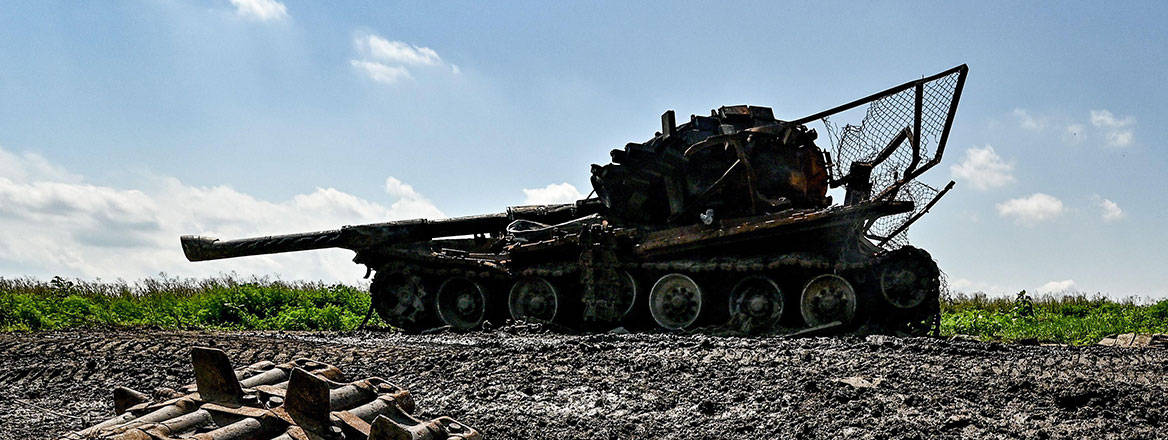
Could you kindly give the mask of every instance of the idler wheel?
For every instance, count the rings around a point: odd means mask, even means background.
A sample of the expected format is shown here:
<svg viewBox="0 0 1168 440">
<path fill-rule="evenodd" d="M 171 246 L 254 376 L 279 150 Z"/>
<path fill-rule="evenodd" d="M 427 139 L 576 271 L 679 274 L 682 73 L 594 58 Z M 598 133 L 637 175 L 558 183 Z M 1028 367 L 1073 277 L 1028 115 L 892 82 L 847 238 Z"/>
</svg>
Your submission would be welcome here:
<svg viewBox="0 0 1168 440">
<path fill-rule="evenodd" d="M 382 320 L 395 327 L 410 331 L 422 329 L 434 315 L 427 316 L 423 299 L 425 294 L 420 278 L 400 272 L 378 272 L 370 284 L 371 299 L 374 309 Z"/>
<path fill-rule="evenodd" d="M 436 298 L 438 316 L 445 324 L 458 329 L 471 329 L 480 325 L 485 318 L 487 298 L 485 291 L 479 284 L 467 278 L 461 277 L 453 277 L 443 282 L 437 291 Z"/>
<path fill-rule="evenodd" d="M 553 321 L 558 315 L 560 302 L 558 290 L 546 279 L 541 277 L 521 279 L 514 284 L 509 293 L 508 300 L 508 308 L 512 318 L 518 320 L 528 320 Z"/>
<path fill-rule="evenodd" d="M 759 324 L 772 324 L 777 323 L 783 313 L 784 303 L 782 291 L 774 281 L 764 276 L 751 276 L 741 280 L 732 288 L 729 300 L 729 309 L 732 317 L 748 318 L 751 322 Z"/>
<path fill-rule="evenodd" d="M 672 273 L 661 277 L 653 286 L 649 294 L 649 307 L 652 317 L 658 325 L 666 329 L 675 330 L 686 328 L 695 322 L 701 314 L 703 302 L 701 290 L 695 281 L 688 276 L 676 273 Z"/>
<path fill-rule="evenodd" d="M 889 304 L 902 309 L 912 309 L 922 304 L 932 295 L 936 295 L 939 290 L 939 270 L 936 265 L 923 251 L 915 252 L 906 248 L 893 254 L 880 270 L 879 280 L 882 295 Z"/>
<path fill-rule="evenodd" d="M 802 316 L 806 324 L 813 327 L 838 321 L 844 324 L 850 323 L 855 316 L 857 301 L 857 297 L 855 291 L 850 283 L 842 277 L 832 274 L 823 274 L 811 279 L 805 286 L 802 292 L 800 308 Z"/>
</svg>

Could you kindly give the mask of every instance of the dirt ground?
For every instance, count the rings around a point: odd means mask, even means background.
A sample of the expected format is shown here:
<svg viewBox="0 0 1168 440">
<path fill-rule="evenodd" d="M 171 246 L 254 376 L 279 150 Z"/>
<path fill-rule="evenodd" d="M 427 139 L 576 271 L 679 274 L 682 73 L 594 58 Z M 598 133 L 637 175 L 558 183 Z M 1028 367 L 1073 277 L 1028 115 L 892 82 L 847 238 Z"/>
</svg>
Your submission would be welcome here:
<svg viewBox="0 0 1168 440">
<path fill-rule="evenodd" d="M 236 364 L 307 357 L 334 364 L 352 378 L 380 376 L 411 390 L 424 416 L 449 415 L 479 429 L 490 439 L 569 439 L 956 438 L 1168 438 L 1168 350 L 1101 347 L 1039 347 L 924 338 L 858 337 L 790 339 L 648 334 L 558 335 L 537 327 L 517 326 L 484 333 L 438 335 L 235 333 L 131 331 L 87 331 L 0 335 L 0 439 L 54 438 L 111 416 L 110 389 L 119 384 L 145 391 L 194 382 L 187 350 L 191 345 L 212 345 L 224 349 Z"/>
</svg>

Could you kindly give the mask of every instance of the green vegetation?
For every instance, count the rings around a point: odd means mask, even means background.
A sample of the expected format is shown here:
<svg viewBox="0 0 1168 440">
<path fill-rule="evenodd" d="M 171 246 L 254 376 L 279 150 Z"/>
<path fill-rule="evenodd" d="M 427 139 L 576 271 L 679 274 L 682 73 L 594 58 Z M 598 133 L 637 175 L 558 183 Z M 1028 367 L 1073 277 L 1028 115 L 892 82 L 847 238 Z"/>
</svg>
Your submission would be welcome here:
<svg viewBox="0 0 1168 440">
<path fill-rule="evenodd" d="M 1142 304 L 1133 298 L 1115 301 L 1099 296 L 1089 298 L 1083 295 L 1053 296 L 1048 294 L 1034 299 L 1023 290 L 1014 298 L 988 298 L 984 293 L 970 296 L 961 294 L 945 299 L 942 303 L 941 331 L 943 335 L 967 334 L 988 340 L 1016 341 L 1021 340 L 1073 344 L 1089 344 L 1097 342 L 1105 336 L 1120 333 L 1168 333 L 1168 300 Z"/>
<path fill-rule="evenodd" d="M 90 282 L 58 278 L 48 282 L 26 279 L 0 279 L 0 331 L 33 331 L 75 328 L 127 328 L 291 330 L 352 330 L 357 328 L 369 307 L 369 295 L 362 290 L 351 286 L 314 283 L 292 283 L 262 279 L 239 280 L 223 277 L 202 280 L 169 278 L 148 279 L 132 284 L 121 282 Z M 1014 298 L 990 298 L 983 294 L 950 296 L 942 302 L 942 335 L 965 334 L 988 340 L 1016 341 L 1029 339 L 1044 342 L 1091 344 L 1109 334 L 1130 332 L 1151 333 L 1168 333 L 1168 300 L 1141 303 L 1133 299 L 1114 301 L 1101 297 L 1043 295 L 1035 299 L 1023 291 Z M 384 327 L 384 323 L 374 315 L 369 325 Z"/>
<path fill-rule="evenodd" d="M 112 328 L 145 327 L 176 329 L 212 328 L 218 329 L 309 330 L 351 330 L 359 327 L 371 301 L 365 291 L 350 286 L 313 283 L 292 283 L 254 279 L 240 282 L 229 276 L 203 280 L 170 278 L 148 279 L 132 284 L 121 282 L 110 283 L 69 280 L 57 277 L 48 282 L 26 279 L 0 279 L 0 330 L 52 330 L 70 328 Z M 375 315 L 369 325 L 384 325 Z"/>
</svg>

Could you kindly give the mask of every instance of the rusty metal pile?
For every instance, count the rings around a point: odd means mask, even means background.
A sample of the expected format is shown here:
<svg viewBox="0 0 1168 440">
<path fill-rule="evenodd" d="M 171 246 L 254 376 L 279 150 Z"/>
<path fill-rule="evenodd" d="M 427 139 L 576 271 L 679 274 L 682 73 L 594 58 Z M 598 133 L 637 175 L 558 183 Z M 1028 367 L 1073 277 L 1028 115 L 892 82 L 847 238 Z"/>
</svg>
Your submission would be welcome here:
<svg viewBox="0 0 1168 440">
<path fill-rule="evenodd" d="M 226 354 L 219 349 L 194 347 L 191 352 L 196 382 L 179 391 L 167 392 L 162 401 L 150 402 L 146 394 L 122 387 L 113 390 L 116 416 L 83 430 L 68 434 L 62 440 L 100 439 L 139 440 L 195 439 L 208 440 L 475 440 L 482 438 L 477 431 L 448 417 L 423 420 L 412 415 L 417 408 L 408 390 L 376 377 L 346 382 L 340 370 L 328 364 L 305 359 L 279 364 L 260 362 L 234 371 Z"/>
</svg>

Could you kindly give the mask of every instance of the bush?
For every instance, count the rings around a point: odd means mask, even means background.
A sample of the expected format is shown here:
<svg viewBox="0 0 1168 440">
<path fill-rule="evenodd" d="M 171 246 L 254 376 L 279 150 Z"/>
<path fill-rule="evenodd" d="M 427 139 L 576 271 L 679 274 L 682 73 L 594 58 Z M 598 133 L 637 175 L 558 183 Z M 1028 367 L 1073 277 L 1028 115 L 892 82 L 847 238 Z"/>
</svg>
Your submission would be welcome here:
<svg viewBox="0 0 1168 440">
<path fill-rule="evenodd" d="M 314 283 L 290 283 L 260 279 L 240 281 L 228 276 L 203 280 L 163 278 L 147 279 L 131 285 L 121 281 L 110 283 L 80 281 L 57 277 L 47 282 L 25 279 L 0 279 L 0 330 L 47 330 L 95 327 L 127 328 L 134 327 L 281 330 L 353 330 L 359 325 L 369 307 L 370 299 L 365 291 L 351 286 Z M 370 324 L 385 325 L 374 316 Z"/>
</svg>

